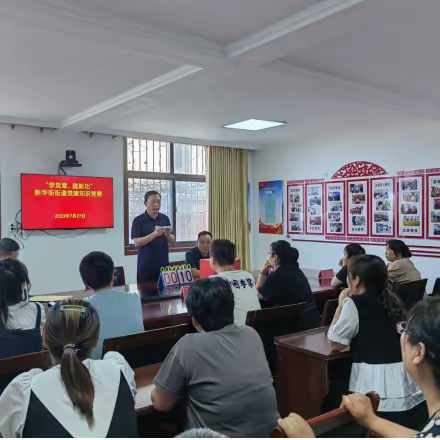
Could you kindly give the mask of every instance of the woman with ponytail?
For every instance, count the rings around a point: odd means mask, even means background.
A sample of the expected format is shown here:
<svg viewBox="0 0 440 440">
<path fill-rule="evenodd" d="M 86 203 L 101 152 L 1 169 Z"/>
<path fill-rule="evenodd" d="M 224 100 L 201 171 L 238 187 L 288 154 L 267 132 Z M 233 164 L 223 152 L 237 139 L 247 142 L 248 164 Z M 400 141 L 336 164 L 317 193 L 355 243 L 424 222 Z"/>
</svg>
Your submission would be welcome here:
<svg viewBox="0 0 440 440">
<path fill-rule="evenodd" d="M 77 299 L 69 299 L 56 304 L 49 313 L 43 334 L 44 342 L 50 352 L 54 366 L 46 371 L 35 369 L 17 376 L 8 386 L 0 397 L 0 437 L 137 437 L 134 399 L 136 388 L 133 371 L 119 353 L 110 352 L 105 355 L 103 360 L 90 360 L 90 354 L 98 342 L 99 332 L 99 318 L 97 312 L 88 302 Z"/>
<path fill-rule="evenodd" d="M 407 245 L 403 241 L 395 239 L 387 241 L 386 248 L 386 258 L 389 262 L 387 269 L 388 269 L 388 277 L 391 287 L 395 286 L 396 284 L 417 281 L 421 279 L 420 272 L 415 267 L 413 263 L 410 259 L 412 255 Z"/>
<path fill-rule="evenodd" d="M 377 392 L 381 398 L 377 414 L 384 418 L 412 429 L 420 430 L 426 420 L 427 412 L 422 392 L 406 372 L 402 360 L 399 337 L 395 327 L 397 323 L 404 320 L 405 316 L 400 300 L 388 289 L 387 269 L 384 262 L 379 257 L 371 255 L 361 255 L 351 258 L 348 267 L 348 279 L 349 287 L 340 294 L 338 307 L 328 333 L 329 344 L 334 351 L 340 351 L 350 346 L 353 363 L 350 378 L 349 391 L 365 394 L 372 391 Z"/>
<path fill-rule="evenodd" d="M 38 303 L 30 303 L 28 297 L 29 280 L 27 272 L 24 267 L 19 261 L 10 259 L 0 260 L 0 359 L 40 351 L 42 347 L 41 329 L 44 325 L 46 318 L 44 307 Z"/>
<path fill-rule="evenodd" d="M 287 241 L 281 240 L 272 243 L 269 253 L 267 261 L 260 272 L 256 285 L 260 300 L 267 306 L 275 306 L 299 303 L 303 302 L 307 303 L 306 308 L 304 322 L 304 328 L 307 329 L 318 327 L 320 319 L 312 294 L 310 286 L 306 277 L 299 267 L 298 261 L 299 255 L 298 250 L 290 245 Z M 270 268 L 274 271 L 269 273 Z"/>
</svg>

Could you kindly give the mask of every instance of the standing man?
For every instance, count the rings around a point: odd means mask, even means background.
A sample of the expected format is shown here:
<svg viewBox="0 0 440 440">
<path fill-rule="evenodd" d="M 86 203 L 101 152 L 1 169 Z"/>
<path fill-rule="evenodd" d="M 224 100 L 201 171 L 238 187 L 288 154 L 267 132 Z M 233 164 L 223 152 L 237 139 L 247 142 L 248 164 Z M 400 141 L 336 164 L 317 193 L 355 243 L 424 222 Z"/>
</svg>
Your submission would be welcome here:
<svg viewBox="0 0 440 440">
<path fill-rule="evenodd" d="M 132 236 L 135 245 L 138 249 L 137 280 L 138 285 L 148 281 L 157 281 L 160 273 L 160 268 L 169 265 L 169 257 L 168 244 L 175 244 L 175 238 L 171 233 L 171 226 L 170 219 L 166 215 L 159 213 L 161 205 L 161 195 L 155 191 L 148 191 L 145 195 L 144 202 L 147 210 L 133 220 L 132 229 Z"/>
</svg>

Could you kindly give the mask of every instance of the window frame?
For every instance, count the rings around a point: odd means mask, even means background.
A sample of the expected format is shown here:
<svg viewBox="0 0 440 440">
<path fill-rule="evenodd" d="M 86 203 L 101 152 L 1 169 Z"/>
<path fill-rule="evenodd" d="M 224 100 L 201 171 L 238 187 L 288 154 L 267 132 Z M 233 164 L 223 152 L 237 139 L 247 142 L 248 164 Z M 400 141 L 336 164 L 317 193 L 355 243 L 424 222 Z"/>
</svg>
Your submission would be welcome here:
<svg viewBox="0 0 440 440">
<path fill-rule="evenodd" d="M 135 178 L 161 180 L 166 180 L 171 181 L 172 205 L 172 224 L 176 227 L 177 214 L 176 193 L 176 181 L 193 182 L 201 182 L 206 183 L 206 175 L 182 174 L 174 173 L 174 141 L 156 140 L 153 141 L 165 142 L 169 143 L 170 147 L 169 151 L 170 157 L 170 173 L 143 171 L 138 171 L 128 170 L 128 146 L 127 137 L 123 137 L 123 148 L 124 156 L 123 160 L 124 174 L 124 255 L 138 255 L 138 249 L 130 242 L 129 233 L 130 229 L 129 220 L 129 197 L 128 184 L 129 178 Z M 185 252 L 197 245 L 197 241 L 180 241 L 169 247 L 169 252 Z M 138 139 L 153 140 L 148 138 L 132 137 Z"/>
</svg>

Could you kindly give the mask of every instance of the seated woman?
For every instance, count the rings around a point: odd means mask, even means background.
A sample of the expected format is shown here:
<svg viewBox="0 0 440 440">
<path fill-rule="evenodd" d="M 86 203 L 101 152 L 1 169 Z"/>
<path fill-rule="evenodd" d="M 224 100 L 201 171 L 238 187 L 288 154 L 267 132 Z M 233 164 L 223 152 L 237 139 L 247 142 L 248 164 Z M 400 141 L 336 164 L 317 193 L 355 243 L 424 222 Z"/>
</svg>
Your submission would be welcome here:
<svg viewBox="0 0 440 440">
<path fill-rule="evenodd" d="M 440 369 L 438 361 L 440 357 L 440 298 L 429 298 L 417 303 L 409 314 L 409 320 L 398 324 L 397 329 L 401 334 L 400 340 L 403 362 L 406 370 L 421 389 L 426 398 L 429 416 L 424 421 L 424 428 L 419 432 L 381 418 L 374 414 L 370 399 L 363 395 L 358 393 L 343 397 L 343 405 L 360 424 L 380 437 L 391 438 L 406 438 L 415 437 L 419 438 L 440 436 Z M 313 437 L 313 433 L 307 423 L 299 415 L 291 414 L 288 418 L 278 421 L 288 437 Z"/>
<path fill-rule="evenodd" d="M 353 243 L 348 245 L 344 249 L 344 254 L 341 263 L 342 268 L 333 278 L 331 282 L 331 286 L 335 287 L 348 288 L 347 282 L 348 268 L 348 264 L 351 258 L 358 255 L 365 255 L 365 249 L 358 244 Z"/>
<path fill-rule="evenodd" d="M 103 360 L 90 360 L 89 356 L 93 348 L 97 345 L 99 333 L 99 318 L 97 312 L 88 302 L 77 299 L 69 299 L 56 304 L 49 313 L 43 334 L 45 344 L 48 348 L 55 365 L 48 370 L 33 369 L 16 377 L 8 386 L 0 397 L 0 437 L 136 437 L 137 433 L 134 400 L 136 389 L 134 373 L 121 355 L 114 352 L 107 353 Z"/>
<path fill-rule="evenodd" d="M 396 323 L 404 319 L 404 314 L 400 300 L 387 289 L 387 269 L 381 258 L 371 255 L 364 255 L 353 258 L 350 262 L 348 268 L 349 289 L 345 289 L 340 295 L 338 307 L 328 333 L 328 337 L 331 348 L 335 351 L 341 351 L 351 345 L 351 353 L 353 361 L 349 387 L 349 391 L 366 394 L 371 391 L 377 392 L 381 398 L 378 410 L 382 417 L 414 429 L 420 428 L 419 422 L 427 415 L 422 392 L 404 370 L 398 332 L 396 332 Z"/>
<path fill-rule="evenodd" d="M 292 247 L 287 241 L 280 240 L 271 244 L 267 262 L 263 267 L 259 275 L 256 286 L 260 300 L 266 305 L 274 306 L 292 304 L 303 302 L 307 303 L 305 314 L 304 325 L 305 329 L 318 327 L 320 321 L 319 316 L 308 280 L 299 267 L 298 261 L 299 253 L 297 249 Z M 268 274 L 271 267 L 275 270 Z"/>
<path fill-rule="evenodd" d="M 386 247 L 386 259 L 390 262 L 388 265 L 388 277 L 389 281 L 392 286 L 399 283 L 406 283 L 420 280 L 421 278 L 420 272 L 416 268 L 410 259 L 412 255 L 407 245 L 401 240 L 392 239 L 387 242 Z"/>
<path fill-rule="evenodd" d="M 10 259 L 0 261 L 0 358 L 5 358 L 40 351 L 42 347 L 41 329 L 44 325 L 46 317 L 44 308 L 41 304 L 28 302 L 28 293 L 29 279 L 25 269 L 19 261 Z"/>
</svg>

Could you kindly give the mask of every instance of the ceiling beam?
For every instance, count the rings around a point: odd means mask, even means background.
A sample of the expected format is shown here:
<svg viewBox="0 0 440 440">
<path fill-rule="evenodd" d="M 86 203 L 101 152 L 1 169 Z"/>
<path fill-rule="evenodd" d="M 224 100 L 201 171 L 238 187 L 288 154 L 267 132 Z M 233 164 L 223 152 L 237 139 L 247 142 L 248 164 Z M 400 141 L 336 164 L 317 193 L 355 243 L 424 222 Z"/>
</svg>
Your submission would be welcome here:
<svg viewBox="0 0 440 440">
<path fill-rule="evenodd" d="M 61 122 L 60 127 L 63 129 L 74 125 L 101 114 L 138 98 L 158 89 L 180 80 L 204 69 L 196 66 L 185 65 L 138 86 L 118 95 L 103 102 L 84 111 L 67 118 Z M 144 109 L 153 106 L 154 102 L 144 104 Z"/>
<path fill-rule="evenodd" d="M 335 14 L 345 10 L 364 1 L 365 0 L 325 0 L 318 4 L 287 18 L 280 21 L 236 42 L 230 44 L 226 49 L 228 58 L 233 58 L 244 54 L 276 40 Z"/>
</svg>

